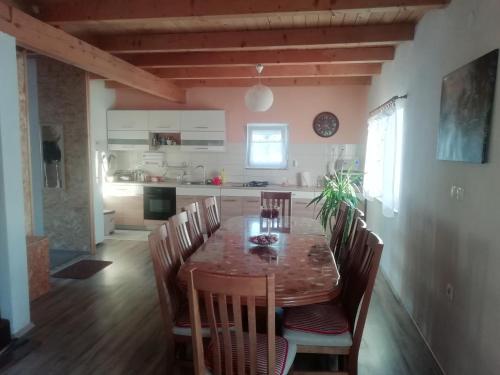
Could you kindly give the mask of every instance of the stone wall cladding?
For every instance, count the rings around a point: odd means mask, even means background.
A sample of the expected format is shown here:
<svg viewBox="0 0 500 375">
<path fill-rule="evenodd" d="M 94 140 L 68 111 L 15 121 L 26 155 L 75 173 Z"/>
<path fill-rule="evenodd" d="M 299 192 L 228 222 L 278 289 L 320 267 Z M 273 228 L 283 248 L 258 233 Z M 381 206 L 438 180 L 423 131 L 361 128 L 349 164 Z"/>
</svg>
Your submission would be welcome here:
<svg viewBox="0 0 500 375">
<path fill-rule="evenodd" d="M 50 242 L 50 248 L 66 250 L 91 251 L 90 212 L 88 138 L 86 85 L 86 73 L 79 69 L 46 57 L 39 57 L 37 61 L 38 69 L 38 81 L 40 125 L 51 124 L 51 125 L 62 124 L 64 131 L 64 189 L 44 189 L 44 218 L 45 232 Z"/>
</svg>

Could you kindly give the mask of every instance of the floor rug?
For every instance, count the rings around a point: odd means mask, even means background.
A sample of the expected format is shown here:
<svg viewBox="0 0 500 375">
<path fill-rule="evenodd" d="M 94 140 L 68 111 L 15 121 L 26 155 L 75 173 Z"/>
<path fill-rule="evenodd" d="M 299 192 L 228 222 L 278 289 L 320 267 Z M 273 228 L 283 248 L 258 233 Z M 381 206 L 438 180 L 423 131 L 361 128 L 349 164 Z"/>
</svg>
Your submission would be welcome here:
<svg viewBox="0 0 500 375">
<path fill-rule="evenodd" d="M 60 278 L 73 279 L 86 279 L 92 276 L 112 263 L 111 261 L 91 260 L 82 260 L 76 263 L 75 263 L 52 275 L 52 277 Z"/>
</svg>

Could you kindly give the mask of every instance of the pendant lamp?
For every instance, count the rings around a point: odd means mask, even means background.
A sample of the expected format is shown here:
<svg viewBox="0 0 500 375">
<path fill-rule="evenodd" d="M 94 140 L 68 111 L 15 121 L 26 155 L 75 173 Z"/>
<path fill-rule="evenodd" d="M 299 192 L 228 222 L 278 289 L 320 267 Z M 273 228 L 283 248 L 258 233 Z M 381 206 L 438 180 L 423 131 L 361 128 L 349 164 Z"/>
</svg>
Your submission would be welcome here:
<svg viewBox="0 0 500 375">
<path fill-rule="evenodd" d="M 258 84 L 253 86 L 249 88 L 245 96 L 245 103 L 248 109 L 254 112 L 264 112 L 268 110 L 272 106 L 274 98 L 272 90 L 268 87 L 262 84 L 261 85 L 260 75 L 264 67 L 262 64 L 257 64 L 256 68 L 258 75 Z"/>
</svg>

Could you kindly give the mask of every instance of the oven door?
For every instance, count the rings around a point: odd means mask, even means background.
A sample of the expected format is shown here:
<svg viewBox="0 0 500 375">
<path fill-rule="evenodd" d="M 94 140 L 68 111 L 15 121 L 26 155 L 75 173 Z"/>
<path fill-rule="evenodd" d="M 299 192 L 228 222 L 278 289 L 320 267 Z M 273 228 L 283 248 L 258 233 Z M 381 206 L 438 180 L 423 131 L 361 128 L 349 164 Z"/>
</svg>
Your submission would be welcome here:
<svg viewBox="0 0 500 375">
<path fill-rule="evenodd" d="M 150 187 L 144 186 L 144 219 L 149 220 L 166 220 L 176 214 L 176 188 L 160 187 Z"/>
</svg>

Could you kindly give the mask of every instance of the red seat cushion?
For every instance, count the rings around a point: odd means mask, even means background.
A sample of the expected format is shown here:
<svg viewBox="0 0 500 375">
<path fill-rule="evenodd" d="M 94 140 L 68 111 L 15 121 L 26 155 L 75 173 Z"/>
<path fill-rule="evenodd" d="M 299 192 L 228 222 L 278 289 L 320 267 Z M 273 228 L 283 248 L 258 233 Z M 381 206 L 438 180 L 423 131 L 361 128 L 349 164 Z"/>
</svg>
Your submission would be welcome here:
<svg viewBox="0 0 500 375">
<path fill-rule="evenodd" d="M 280 336 L 275 336 L 276 360 L 275 373 L 278 375 L 283 375 L 288 357 L 289 344 L 287 340 Z M 267 334 L 256 334 L 257 348 L 257 368 L 256 375 L 263 375 L 267 374 L 267 368 L 268 364 L 267 355 Z M 250 373 L 249 348 L 249 333 L 243 332 L 245 360 L 245 373 Z M 233 373 L 237 373 L 237 355 L 236 336 L 235 332 L 231 332 L 231 337 L 233 365 Z M 211 355 L 214 344 L 213 340 L 208 347 L 206 355 L 208 368 L 213 370 L 213 361 Z M 224 360 L 224 346 L 222 334 L 219 334 L 219 340 L 221 347 L 221 365 L 222 373 L 225 373 Z"/>
<path fill-rule="evenodd" d="M 323 303 L 290 308 L 286 308 L 284 311 L 284 326 L 289 329 L 321 334 L 341 334 L 349 331 L 349 324 L 345 314 L 341 305 L 337 303 L 327 302 L 329 303 Z"/>
</svg>

